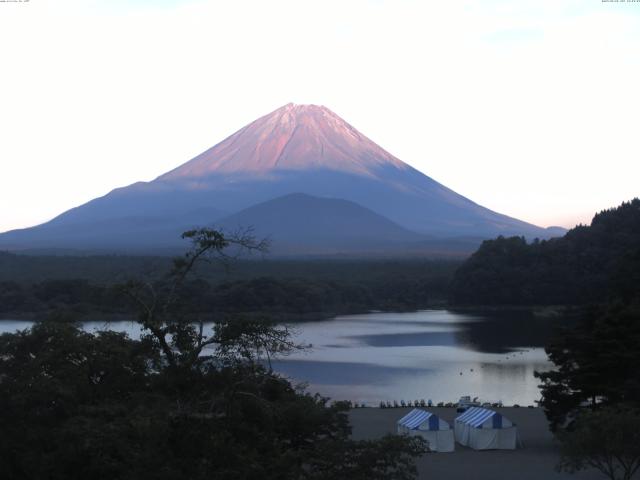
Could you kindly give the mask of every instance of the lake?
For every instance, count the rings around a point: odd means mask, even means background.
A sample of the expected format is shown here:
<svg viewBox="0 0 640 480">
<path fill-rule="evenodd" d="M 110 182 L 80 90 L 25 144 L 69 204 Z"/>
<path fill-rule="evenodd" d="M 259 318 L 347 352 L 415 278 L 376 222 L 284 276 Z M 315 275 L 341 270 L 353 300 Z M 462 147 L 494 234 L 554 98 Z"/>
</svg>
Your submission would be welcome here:
<svg viewBox="0 0 640 480">
<path fill-rule="evenodd" d="M 313 347 L 273 362 L 274 369 L 298 382 L 308 382 L 308 390 L 339 400 L 349 400 L 377 407 L 380 401 L 430 399 L 434 402 L 455 402 L 464 394 L 491 402 L 501 401 L 506 405 L 532 405 L 541 397 L 533 373 L 551 368 L 543 347 L 552 332 L 554 320 L 537 317 L 526 311 L 506 311 L 486 313 L 457 312 L 449 310 L 426 310 L 409 313 L 374 313 L 342 316 L 329 320 L 290 325 L 298 342 Z M 119 321 L 106 324 L 102 322 L 84 322 L 83 327 L 89 331 L 108 328 L 126 332 L 133 338 L 139 337 L 140 329 L 136 323 Z M 5 320 L 0 322 L 0 331 L 5 332 L 29 327 L 32 322 Z"/>
</svg>

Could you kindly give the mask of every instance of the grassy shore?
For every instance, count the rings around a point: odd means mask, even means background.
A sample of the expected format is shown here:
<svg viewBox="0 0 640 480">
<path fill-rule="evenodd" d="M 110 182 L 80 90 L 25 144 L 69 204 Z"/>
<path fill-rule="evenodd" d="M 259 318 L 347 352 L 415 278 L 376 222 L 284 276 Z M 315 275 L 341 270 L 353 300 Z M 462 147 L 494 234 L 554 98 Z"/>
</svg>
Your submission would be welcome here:
<svg viewBox="0 0 640 480">
<path fill-rule="evenodd" d="M 586 480 L 595 480 L 604 478 L 600 473 L 594 470 L 575 474 L 557 473 L 554 468 L 559 458 L 558 447 L 549 429 L 543 411 L 538 408 L 518 408 L 507 407 L 495 409 L 517 424 L 523 448 L 513 451 L 475 451 L 456 443 L 456 451 L 452 453 L 434 453 L 423 456 L 418 462 L 419 478 L 433 480 L 494 480 L 505 479 L 528 480 L 558 480 L 563 479 Z M 353 428 L 353 437 L 357 439 L 374 439 L 396 431 L 396 421 L 408 412 L 410 408 L 381 409 L 376 408 L 361 408 L 350 411 L 350 421 Z M 451 424 L 457 415 L 455 408 L 434 408 L 429 409 Z"/>
</svg>

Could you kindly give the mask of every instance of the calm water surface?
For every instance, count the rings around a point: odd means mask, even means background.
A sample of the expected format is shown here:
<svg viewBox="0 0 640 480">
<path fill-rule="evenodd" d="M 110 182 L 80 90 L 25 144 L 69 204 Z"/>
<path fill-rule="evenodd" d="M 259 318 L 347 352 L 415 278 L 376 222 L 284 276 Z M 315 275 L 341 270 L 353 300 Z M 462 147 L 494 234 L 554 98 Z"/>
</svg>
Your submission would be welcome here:
<svg viewBox="0 0 640 480">
<path fill-rule="evenodd" d="M 429 310 L 409 313 L 374 313 L 344 316 L 324 321 L 292 324 L 296 341 L 313 346 L 309 350 L 295 353 L 274 363 L 274 368 L 297 382 L 307 382 L 309 390 L 336 399 L 345 399 L 376 406 L 381 401 L 431 399 L 435 402 L 455 401 L 464 394 L 492 402 L 501 401 L 507 404 L 531 405 L 540 398 L 538 383 L 532 372 L 547 370 L 551 367 L 543 348 L 552 330 L 552 320 L 536 318 L 529 312 L 505 312 L 486 314 L 458 313 L 446 310 Z M 136 323 L 119 321 L 106 324 L 102 322 L 84 322 L 83 327 L 89 331 L 108 329 L 127 332 L 133 339 L 139 337 L 140 329 Z M 12 331 L 29 327 L 31 322 L 5 320 L 0 323 L 0 331 Z"/>
</svg>

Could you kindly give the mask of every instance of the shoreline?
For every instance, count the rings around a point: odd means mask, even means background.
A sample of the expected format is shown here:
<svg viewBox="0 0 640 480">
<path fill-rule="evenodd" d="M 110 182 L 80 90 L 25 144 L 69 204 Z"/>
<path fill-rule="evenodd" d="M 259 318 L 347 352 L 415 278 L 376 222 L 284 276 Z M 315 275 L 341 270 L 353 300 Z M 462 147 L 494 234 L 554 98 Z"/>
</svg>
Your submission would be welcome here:
<svg viewBox="0 0 640 480">
<path fill-rule="evenodd" d="M 545 479 L 558 480 L 594 480 L 603 479 L 602 474 L 593 469 L 572 474 L 554 471 L 559 458 L 559 450 L 558 445 L 549 429 L 543 410 L 538 407 L 530 408 L 502 407 L 492 409 L 499 412 L 516 424 L 523 447 L 516 450 L 496 450 L 476 451 L 456 443 L 454 453 L 427 453 L 417 460 L 417 464 L 420 480 L 497 480 L 502 479 L 535 480 Z M 352 438 L 359 440 L 373 439 L 396 433 L 396 421 L 412 409 L 408 408 L 356 408 L 348 411 L 349 422 L 352 427 Z M 425 407 L 426 410 L 436 414 L 453 426 L 454 419 L 459 415 L 455 408 L 435 407 Z"/>
<path fill-rule="evenodd" d="M 270 316 L 280 323 L 298 323 L 313 321 L 333 320 L 338 317 L 374 313 L 383 313 L 387 314 L 432 311 L 448 311 L 460 313 L 526 312 L 530 312 L 536 317 L 544 318 L 553 317 L 560 317 L 578 306 L 574 305 L 454 305 L 437 302 L 428 305 L 403 307 L 398 305 L 386 310 L 371 308 L 308 312 L 299 313 L 295 312 L 243 311 L 228 311 L 193 313 L 187 315 L 192 317 L 233 316 Z M 106 312 L 102 311 L 82 312 L 76 312 L 71 308 L 61 310 L 62 313 L 67 313 L 78 317 L 77 321 L 128 321 L 138 313 L 134 312 Z M 40 321 L 56 309 L 39 311 L 22 311 L 2 312 L 0 322 L 16 320 L 33 321 Z M 213 321 L 211 318 L 204 321 Z"/>
</svg>

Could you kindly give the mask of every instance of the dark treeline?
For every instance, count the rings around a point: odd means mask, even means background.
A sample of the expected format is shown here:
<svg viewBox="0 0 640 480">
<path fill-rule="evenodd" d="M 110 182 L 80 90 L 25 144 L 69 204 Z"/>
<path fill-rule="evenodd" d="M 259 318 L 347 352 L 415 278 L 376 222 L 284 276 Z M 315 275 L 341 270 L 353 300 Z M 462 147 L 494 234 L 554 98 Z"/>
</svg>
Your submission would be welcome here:
<svg viewBox="0 0 640 480">
<path fill-rule="evenodd" d="M 550 305 L 569 304 L 578 305 L 604 301 L 611 296 L 632 297 L 640 284 L 640 199 L 635 199 L 618 207 L 596 214 L 590 226 L 579 226 L 569 231 L 564 237 L 529 243 L 522 237 L 499 238 L 485 242 L 456 272 L 451 291 L 453 303 L 460 304 L 497 305 L 501 304 L 522 305 Z"/>
<path fill-rule="evenodd" d="M 199 269 L 199 278 L 186 282 L 181 286 L 180 299 L 182 314 L 215 314 L 256 312 L 303 320 L 307 315 L 311 318 L 321 315 L 360 312 L 370 310 L 414 309 L 442 303 L 447 296 L 447 289 L 458 263 L 445 261 L 422 261 L 411 264 L 403 261 L 371 262 L 262 262 L 243 262 L 226 273 L 212 275 L 215 269 L 207 266 Z M 0 282 L 0 318 L 49 315 L 64 312 L 66 317 L 84 319 L 93 316 L 126 316 L 132 312 L 131 301 L 115 283 L 103 283 L 87 278 L 55 278 L 33 282 L 4 280 Z M 38 257 L 21 259 L 36 270 L 43 267 L 37 263 Z M 162 276 L 153 274 L 148 281 L 159 286 L 163 281 Z M 46 264 L 58 261 L 45 256 L 41 260 Z M 276 268 L 284 265 L 284 272 L 275 275 Z M 159 260 L 153 258 L 147 266 L 158 265 Z M 269 273 L 273 275 L 252 276 L 257 273 Z"/>
<path fill-rule="evenodd" d="M 572 310 L 573 324 L 562 327 L 552 336 L 545 349 L 556 369 L 535 374 L 541 381 L 542 399 L 540 403 L 561 445 L 561 459 L 559 469 L 573 472 L 593 467 L 612 480 L 635 478 L 635 473 L 640 467 L 640 374 L 637 367 L 640 361 L 640 202 L 635 200 L 616 209 L 597 215 L 591 227 L 580 229 L 582 243 L 574 241 L 573 245 L 581 245 L 582 259 L 575 262 L 576 267 L 585 266 L 575 272 L 572 288 L 580 285 L 586 290 L 580 295 L 575 295 L 571 300 L 585 304 Z M 601 291 L 595 288 L 600 283 Z M 607 238 L 611 246 L 607 249 Z"/>
<path fill-rule="evenodd" d="M 379 278 L 412 278 L 428 272 L 451 274 L 460 264 L 461 260 L 418 258 L 359 259 L 351 258 L 299 258 L 293 259 L 273 258 L 267 253 L 263 255 L 254 255 L 234 259 L 226 269 L 217 262 L 203 263 L 196 266 L 194 276 L 214 283 L 263 277 L 286 278 L 310 278 L 354 282 Z M 13 281 L 23 284 L 52 279 L 85 279 L 97 284 L 111 284 L 124 282 L 131 278 L 161 278 L 171 268 L 173 257 L 161 256 L 98 255 L 80 256 L 26 255 L 0 251 L 0 281 Z M 185 241 L 185 250 L 190 246 Z"/>
<path fill-rule="evenodd" d="M 557 469 L 572 472 L 594 468 L 612 480 L 631 479 L 640 467 L 640 374 L 637 367 L 640 359 L 640 199 L 634 199 L 615 208 L 596 214 L 590 226 L 578 226 L 561 238 L 529 243 L 522 237 L 500 238 L 486 242 L 457 270 L 451 285 L 451 300 L 457 305 L 572 305 L 565 311 L 562 327 L 558 325 L 544 348 L 556 368 L 543 372 L 536 372 L 542 395 L 540 403 L 561 447 L 561 458 Z M 526 321 L 516 328 L 526 327 Z"/>
<path fill-rule="evenodd" d="M 596 214 L 590 226 L 578 226 L 561 238 L 528 243 L 522 237 L 500 238 L 485 242 L 456 272 L 451 287 L 451 297 L 454 303 L 461 305 L 573 305 L 566 312 L 562 326 L 556 329 L 544 348 L 556 368 L 543 372 L 536 372 L 542 395 L 540 403 L 561 446 L 559 469 L 573 472 L 594 467 L 613 480 L 621 478 L 630 479 L 640 467 L 640 375 L 637 367 L 640 360 L 640 213 L 640 199 L 635 199 L 618 207 Z"/>
<path fill-rule="evenodd" d="M 416 459 L 427 452 L 428 446 L 421 438 L 389 435 L 375 440 L 353 441 L 347 415 L 348 402 L 329 403 L 328 399 L 308 393 L 271 369 L 271 359 L 305 347 L 295 344 L 286 326 L 278 326 L 268 319 L 237 316 L 216 322 L 213 328 L 206 327 L 202 318 L 186 322 L 180 312 L 194 299 L 197 283 L 185 284 L 196 264 L 207 258 L 221 258 L 231 244 L 251 250 L 262 250 L 262 243 L 250 237 L 230 238 L 214 230 L 200 229 L 184 233 L 192 242 L 192 248 L 182 257 L 176 258 L 161 284 L 152 285 L 143 279 L 133 279 L 120 287 L 135 304 L 136 319 L 144 331 L 139 340 L 129 339 L 126 334 L 109 331 L 90 333 L 82 331 L 77 324 L 44 320 L 21 332 L 0 334 L 0 470 L 5 478 L 24 480 L 202 479 L 239 480 L 328 480 L 344 478 L 355 480 L 413 480 L 417 477 Z M 60 280 L 59 288 L 41 287 L 39 292 L 59 298 L 72 292 L 90 298 L 97 293 L 85 282 Z"/>
</svg>

